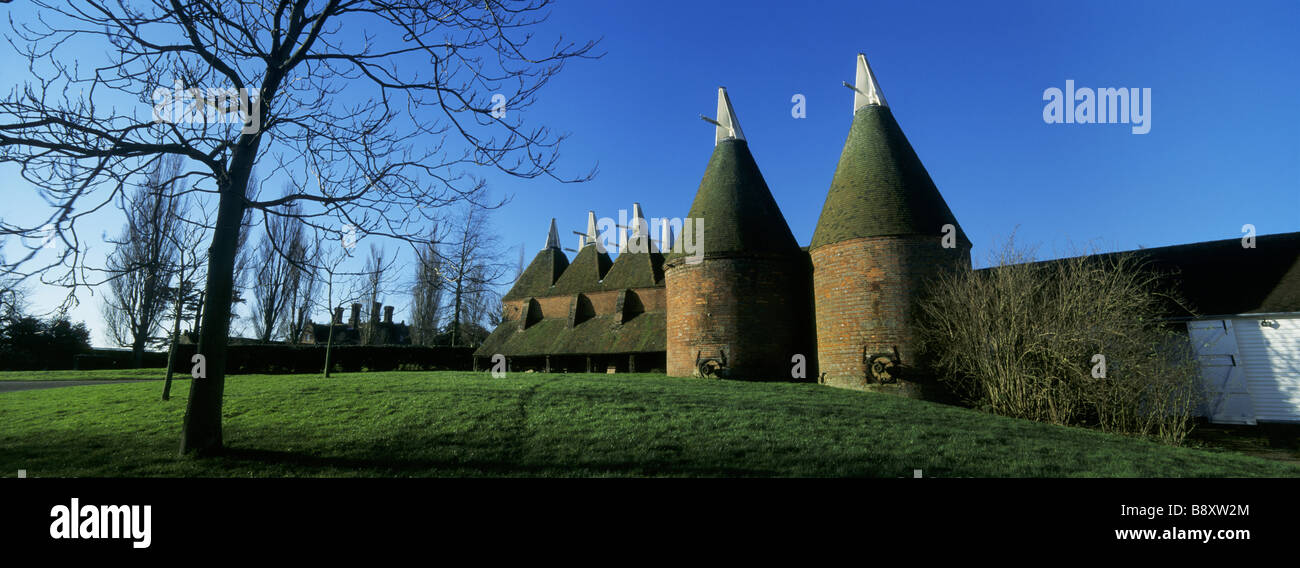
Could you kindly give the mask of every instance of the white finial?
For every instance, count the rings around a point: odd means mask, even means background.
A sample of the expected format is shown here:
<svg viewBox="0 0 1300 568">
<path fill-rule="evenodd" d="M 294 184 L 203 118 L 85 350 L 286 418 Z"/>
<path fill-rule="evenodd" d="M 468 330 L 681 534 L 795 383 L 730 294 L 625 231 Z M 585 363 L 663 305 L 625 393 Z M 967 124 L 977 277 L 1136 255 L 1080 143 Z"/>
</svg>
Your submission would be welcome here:
<svg viewBox="0 0 1300 568">
<path fill-rule="evenodd" d="M 649 237 L 649 232 L 647 222 L 640 204 L 634 202 L 632 214 L 632 238 Z"/>
<path fill-rule="evenodd" d="M 854 114 L 862 107 L 875 104 L 884 107 L 889 107 L 864 54 L 859 53 L 857 57 L 857 65 L 854 85 L 849 85 L 846 81 L 844 85 L 855 91 L 854 104 Z"/>
<path fill-rule="evenodd" d="M 715 125 L 715 145 L 720 142 L 729 139 L 745 140 L 744 136 L 725 88 L 719 86 L 718 94 L 717 119 L 711 119 L 702 115 L 702 119 Z"/>
<path fill-rule="evenodd" d="M 552 248 L 556 249 L 560 249 L 559 237 L 555 218 L 552 218 L 544 250 Z"/>
<path fill-rule="evenodd" d="M 595 244 L 598 248 L 598 252 L 605 252 L 605 251 L 599 240 L 599 233 L 596 215 L 594 211 L 589 210 L 588 214 L 587 229 L 583 244 L 585 246 Z"/>
<path fill-rule="evenodd" d="M 621 252 L 631 251 L 638 252 L 651 252 L 650 233 L 649 227 L 640 204 L 634 202 L 631 217 L 629 221 L 631 231 L 629 237 L 625 242 L 624 248 Z"/>
</svg>

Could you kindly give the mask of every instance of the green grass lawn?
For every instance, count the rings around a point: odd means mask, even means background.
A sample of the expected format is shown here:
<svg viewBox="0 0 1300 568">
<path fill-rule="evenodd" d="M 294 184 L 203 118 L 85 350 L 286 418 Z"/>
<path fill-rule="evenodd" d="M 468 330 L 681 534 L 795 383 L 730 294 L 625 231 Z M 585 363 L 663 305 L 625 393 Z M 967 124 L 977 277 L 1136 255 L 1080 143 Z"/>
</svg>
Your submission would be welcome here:
<svg viewBox="0 0 1300 568">
<path fill-rule="evenodd" d="M 853 476 L 910 477 L 917 468 L 927 477 L 1080 476 L 1298 476 L 1300 467 L 1232 453 L 1168 447 L 1145 441 L 994 416 L 965 409 L 880 394 L 842 390 L 811 384 L 759 383 L 666 378 L 660 375 L 587 375 L 519 374 L 496 380 L 485 373 L 405 372 L 338 375 L 330 380 L 308 375 L 234 376 L 226 381 L 225 434 L 228 456 L 200 459 L 176 457 L 188 383 L 179 383 L 170 402 L 159 401 L 161 382 L 44 389 L 0 394 L 0 475 L 13 476 L 22 468 L 32 477 L 91 476 Z"/>
<path fill-rule="evenodd" d="M 66 370 L 44 371 L 0 371 L 0 381 L 56 381 L 75 380 L 164 379 L 166 372 L 166 368 L 147 368 L 139 369 L 95 370 L 86 371 Z M 190 378 L 186 372 L 174 373 L 173 378 Z"/>
</svg>

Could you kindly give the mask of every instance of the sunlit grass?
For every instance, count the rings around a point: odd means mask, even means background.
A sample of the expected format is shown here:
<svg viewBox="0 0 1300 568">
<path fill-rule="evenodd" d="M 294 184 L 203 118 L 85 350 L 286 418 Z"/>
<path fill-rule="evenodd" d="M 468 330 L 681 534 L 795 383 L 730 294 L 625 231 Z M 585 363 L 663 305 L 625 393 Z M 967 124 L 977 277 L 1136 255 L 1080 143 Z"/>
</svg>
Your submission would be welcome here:
<svg viewBox="0 0 1300 568">
<path fill-rule="evenodd" d="M 398 372 L 342 374 L 328 380 L 313 375 L 231 376 L 226 383 L 225 432 L 228 455 L 196 460 L 176 456 L 189 382 L 177 383 L 171 401 L 160 402 L 161 382 L 57 388 L 0 394 L 0 472 L 7 476 L 21 468 L 34 477 L 79 476 L 842 476 L 911 477 L 917 468 L 927 477 L 1204 476 L 1298 476 L 1299 467 L 1236 454 L 1173 447 L 1091 431 L 1004 418 L 956 407 L 816 385 L 665 378 L 661 375 L 601 375 L 515 374 L 497 380 L 484 373 Z"/>
</svg>

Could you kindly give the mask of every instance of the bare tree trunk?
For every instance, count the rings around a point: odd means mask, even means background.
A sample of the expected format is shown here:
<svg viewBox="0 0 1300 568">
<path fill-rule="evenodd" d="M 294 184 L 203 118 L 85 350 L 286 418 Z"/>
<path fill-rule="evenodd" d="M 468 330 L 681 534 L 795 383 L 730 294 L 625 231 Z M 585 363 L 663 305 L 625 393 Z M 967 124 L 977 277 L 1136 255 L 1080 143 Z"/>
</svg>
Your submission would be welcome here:
<svg viewBox="0 0 1300 568">
<path fill-rule="evenodd" d="M 169 401 L 175 362 L 175 353 L 178 342 L 185 295 L 184 286 L 185 265 L 183 259 L 176 276 L 177 277 L 176 300 L 174 306 L 174 325 L 169 348 L 162 400 Z"/>
<path fill-rule="evenodd" d="M 463 285 L 463 269 L 462 275 L 458 277 L 456 282 L 455 301 L 451 334 L 451 346 L 456 346 L 459 337 L 462 305 Z"/>
<path fill-rule="evenodd" d="M 235 260 L 244 207 L 244 197 L 258 143 L 254 140 L 235 154 L 232 162 L 238 164 L 231 172 L 228 185 L 221 190 L 217 219 L 214 229 L 208 264 L 204 314 L 196 353 L 205 366 L 205 373 L 192 373 L 191 389 L 184 421 L 180 453 L 185 454 L 206 455 L 220 452 L 223 446 L 222 433 L 222 407 L 228 338 L 230 321 L 229 314 L 233 293 Z"/>
<path fill-rule="evenodd" d="M 331 374 L 331 355 L 335 324 L 332 313 L 331 312 L 330 321 L 330 330 L 328 335 L 326 352 L 325 355 L 325 361 L 324 378 L 330 378 Z"/>
</svg>

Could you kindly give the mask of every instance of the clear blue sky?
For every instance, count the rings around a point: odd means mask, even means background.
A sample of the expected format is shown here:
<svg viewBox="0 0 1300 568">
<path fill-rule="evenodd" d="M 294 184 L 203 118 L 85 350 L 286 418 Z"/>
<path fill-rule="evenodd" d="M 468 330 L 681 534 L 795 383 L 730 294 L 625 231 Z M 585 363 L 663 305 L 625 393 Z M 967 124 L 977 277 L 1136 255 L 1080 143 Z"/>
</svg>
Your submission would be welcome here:
<svg viewBox="0 0 1300 568">
<path fill-rule="evenodd" d="M 1300 230 L 1300 2 L 997 2 L 801 3 L 785 2 L 696 2 L 559 1 L 544 32 L 560 31 L 575 39 L 603 37 L 604 59 L 572 62 L 543 92 L 524 120 L 572 134 L 562 151 L 561 172 L 579 176 L 599 162 L 596 180 L 578 185 L 486 174 L 494 193 L 514 197 L 493 221 L 513 263 L 522 244 L 529 260 L 542 245 L 550 218 L 556 217 L 569 247 L 589 208 L 606 217 L 638 200 L 650 216 L 685 216 L 713 147 L 713 129 L 697 117 L 714 114 L 716 86 L 726 86 L 756 159 L 797 240 L 809 243 L 851 120 L 852 94 L 840 81 L 853 81 L 855 53 L 866 53 L 894 114 L 971 240 L 976 264 L 1014 230 L 1020 242 L 1040 245 L 1041 257 L 1062 256 L 1078 244 L 1120 250 L 1240 237 L 1242 224 L 1253 224 L 1261 235 Z M 1133 135 L 1127 125 L 1044 124 L 1043 89 L 1064 87 L 1068 78 L 1085 87 L 1132 87 L 1152 89 L 1151 132 Z M 74 315 L 99 331 L 99 298 L 85 298 Z M 807 118 L 791 117 L 794 94 L 806 96 Z M 25 69 L 11 61 L 1 64 L 5 81 Z M 38 291 L 33 301 L 49 304 L 62 293 Z M 108 217 L 103 229 L 114 234 L 122 221 Z M 30 188 L 9 186 L 5 193 L 32 193 Z M 19 207 L 38 207 L 32 199 L 18 199 Z M 394 296 L 400 318 L 407 302 Z"/>
</svg>

